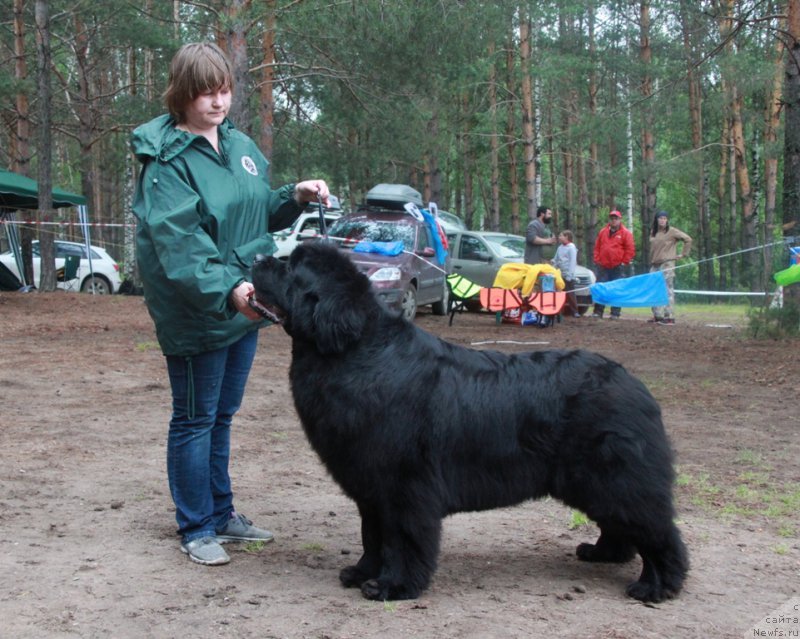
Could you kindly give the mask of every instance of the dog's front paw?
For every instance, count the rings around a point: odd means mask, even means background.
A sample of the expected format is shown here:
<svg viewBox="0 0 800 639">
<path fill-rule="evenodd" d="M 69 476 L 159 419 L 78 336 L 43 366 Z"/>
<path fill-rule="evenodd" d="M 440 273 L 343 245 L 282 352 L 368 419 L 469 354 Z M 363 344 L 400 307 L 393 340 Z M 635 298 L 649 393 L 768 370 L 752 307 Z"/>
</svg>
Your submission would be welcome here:
<svg viewBox="0 0 800 639">
<path fill-rule="evenodd" d="M 380 601 L 392 600 L 391 601 L 411 599 L 416 599 L 419 595 L 419 590 L 415 588 L 410 588 L 400 585 L 392 585 L 385 583 L 379 579 L 371 579 L 361 584 L 361 589 L 364 596 L 368 599 Z"/>
<path fill-rule="evenodd" d="M 362 572 L 357 565 L 352 565 L 341 570 L 339 574 L 339 579 L 343 586 L 348 587 L 361 587 L 363 583 L 369 579 L 369 576 Z"/>
</svg>

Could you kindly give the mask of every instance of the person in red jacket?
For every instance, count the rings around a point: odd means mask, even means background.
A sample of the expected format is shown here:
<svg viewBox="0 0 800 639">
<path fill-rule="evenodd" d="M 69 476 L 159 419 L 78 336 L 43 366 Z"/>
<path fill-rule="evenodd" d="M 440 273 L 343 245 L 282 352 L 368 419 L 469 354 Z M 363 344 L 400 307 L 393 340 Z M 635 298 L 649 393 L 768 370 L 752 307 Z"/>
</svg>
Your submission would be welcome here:
<svg viewBox="0 0 800 639">
<path fill-rule="evenodd" d="M 597 268 L 597 282 L 610 282 L 624 277 L 623 268 L 631 262 L 635 255 L 635 248 L 633 235 L 622 223 L 622 214 L 616 210 L 612 210 L 609 214 L 609 223 L 598 233 L 594 248 L 594 262 Z M 605 306 L 601 304 L 595 304 L 592 317 L 602 318 Z M 611 306 L 611 319 L 619 319 L 621 312 L 621 308 Z"/>
</svg>

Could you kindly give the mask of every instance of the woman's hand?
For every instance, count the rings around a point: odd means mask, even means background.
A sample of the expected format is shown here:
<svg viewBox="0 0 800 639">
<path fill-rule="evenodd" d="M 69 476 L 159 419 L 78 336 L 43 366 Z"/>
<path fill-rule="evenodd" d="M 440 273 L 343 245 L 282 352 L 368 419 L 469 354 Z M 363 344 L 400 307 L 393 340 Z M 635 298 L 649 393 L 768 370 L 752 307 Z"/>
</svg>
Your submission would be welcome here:
<svg viewBox="0 0 800 639">
<path fill-rule="evenodd" d="M 250 307 L 249 300 L 255 293 L 253 284 L 249 282 L 244 281 L 231 291 L 230 298 L 231 303 L 237 311 L 249 319 L 255 321 L 262 319 L 258 313 Z"/>
<path fill-rule="evenodd" d="M 328 206 L 330 192 L 325 180 L 306 180 L 296 184 L 294 196 L 299 205 L 303 205 L 307 203 L 313 203 L 321 199 L 324 205 Z"/>
</svg>

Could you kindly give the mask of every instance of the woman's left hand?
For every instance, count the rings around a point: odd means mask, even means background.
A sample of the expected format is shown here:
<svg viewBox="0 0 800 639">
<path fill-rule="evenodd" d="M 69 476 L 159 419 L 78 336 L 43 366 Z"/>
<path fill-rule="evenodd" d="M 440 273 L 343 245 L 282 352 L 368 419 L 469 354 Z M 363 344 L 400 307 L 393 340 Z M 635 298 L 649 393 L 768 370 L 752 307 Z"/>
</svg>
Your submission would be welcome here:
<svg viewBox="0 0 800 639">
<path fill-rule="evenodd" d="M 329 198 L 330 192 L 325 180 L 306 180 L 295 184 L 295 198 L 300 205 L 308 203 L 316 202 L 321 199 L 322 203 L 327 206 L 329 205 Z"/>
</svg>

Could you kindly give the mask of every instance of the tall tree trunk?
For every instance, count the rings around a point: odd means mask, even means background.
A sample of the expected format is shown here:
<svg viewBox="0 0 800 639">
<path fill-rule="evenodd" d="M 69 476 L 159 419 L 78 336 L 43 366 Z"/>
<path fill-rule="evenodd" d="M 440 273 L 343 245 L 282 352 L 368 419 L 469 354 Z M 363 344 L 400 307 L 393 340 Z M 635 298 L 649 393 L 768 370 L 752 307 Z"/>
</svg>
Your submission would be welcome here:
<svg viewBox="0 0 800 639">
<path fill-rule="evenodd" d="M 785 236 L 797 236 L 800 231 L 800 0 L 787 0 L 787 32 L 786 59 L 783 102 L 785 109 L 783 199 L 783 227 Z M 784 303 L 795 308 L 800 308 L 800 284 L 794 284 L 785 288 Z"/>
<path fill-rule="evenodd" d="M 772 272 L 772 260 L 773 250 L 770 245 L 774 237 L 775 217 L 777 194 L 778 154 L 776 149 L 780 124 L 783 78 L 785 65 L 784 56 L 784 43 L 782 38 L 775 38 L 775 49 L 773 85 L 767 100 L 764 124 L 764 144 L 766 151 L 764 165 L 765 176 L 764 239 L 765 244 L 763 272 L 768 274 Z M 779 32 L 786 32 L 785 19 L 780 19 L 779 24 Z"/>
<path fill-rule="evenodd" d="M 690 18 L 690 11 L 697 11 L 687 0 L 681 0 L 680 13 L 684 50 L 687 66 L 688 97 L 691 126 L 692 148 L 694 152 L 694 162 L 697 178 L 696 186 L 697 226 L 696 246 L 701 257 L 709 257 L 712 253 L 712 242 L 708 201 L 706 196 L 708 189 L 708 175 L 703 144 L 702 93 L 695 60 L 695 46 L 690 35 L 696 31 L 696 21 Z M 711 289 L 713 285 L 713 262 L 701 260 L 699 264 L 699 280 L 702 288 Z"/>
<path fill-rule="evenodd" d="M 484 229 L 483 225 L 476 225 L 475 215 L 474 194 L 473 170 L 476 165 L 472 147 L 470 143 L 470 133 L 469 118 L 467 117 L 468 109 L 468 97 L 464 95 L 461 102 L 462 108 L 462 119 L 464 123 L 464 129 L 461 136 L 464 177 L 464 218 L 468 227 L 474 229 Z"/>
<path fill-rule="evenodd" d="M 497 118 L 497 76 L 495 60 L 496 54 L 494 41 L 489 43 L 488 52 L 490 60 L 489 77 L 490 123 L 490 159 L 491 173 L 490 177 L 491 195 L 489 218 L 489 229 L 494 230 L 500 230 L 499 166 L 499 138 Z"/>
<path fill-rule="evenodd" d="M 50 67 L 51 61 L 49 11 L 47 0 L 35 0 L 36 41 L 37 47 L 37 81 L 39 106 L 38 167 L 38 220 L 45 223 L 52 222 L 54 218 L 52 204 L 52 151 L 51 128 L 51 102 Z M 54 238 L 50 228 L 45 224 L 45 231 L 40 233 L 40 276 L 39 289 L 43 291 L 52 291 L 56 289 Z"/>
<path fill-rule="evenodd" d="M 652 58 L 652 51 L 650 41 L 650 0 L 643 0 L 640 4 L 640 58 L 642 79 L 641 80 L 640 91 L 643 98 L 642 107 L 643 126 L 642 131 L 642 153 L 643 169 L 641 222 L 642 220 L 642 237 L 640 259 L 644 265 L 649 261 L 649 248 L 650 228 L 655 215 L 656 199 L 655 152 L 654 120 L 652 104 L 653 91 L 651 74 Z"/>
<path fill-rule="evenodd" d="M 225 3 L 225 12 L 224 41 L 226 45 L 226 50 L 232 62 L 235 88 L 229 115 L 235 126 L 250 135 L 252 128 L 249 105 L 249 95 L 251 89 L 247 50 L 247 37 L 249 29 L 249 12 L 251 5 L 251 0 L 231 0 Z"/>
<path fill-rule="evenodd" d="M 732 87 L 733 92 L 732 115 L 732 139 L 737 180 L 737 190 L 742 209 L 742 226 L 744 248 L 754 248 L 757 244 L 756 213 L 747 160 L 742 119 L 743 97 L 735 83 Z M 758 290 L 758 280 L 757 276 L 758 256 L 754 250 L 744 254 L 744 262 L 747 266 L 745 277 L 750 284 L 751 290 Z"/>
<path fill-rule="evenodd" d="M 728 223 L 727 227 L 728 231 L 727 244 L 730 250 L 741 245 L 737 240 L 738 217 L 737 212 L 738 197 L 737 185 L 736 164 L 737 160 L 734 139 L 733 123 L 731 119 L 729 130 L 729 137 L 727 146 L 728 168 Z M 731 282 L 734 286 L 738 286 L 740 282 L 739 259 L 733 259 L 730 266 L 731 278 Z"/>
<path fill-rule="evenodd" d="M 728 237 L 728 222 L 725 203 L 726 185 L 728 178 L 728 159 L 730 155 L 729 146 L 729 121 L 726 117 L 723 121 L 720 139 L 720 149 L 718 179 L 717 183 L 718 221 L 718 253 L 722 255 L 729 252 Z M 719 278 L 719 290 L 726 291 L 728 286 L 730 261 L 726 259 L 718 260 Z"/>
<path fill-rule="evenodd" d="M 27 95 L 24 91 L 20 91 L 15 95 L 16 107 L 15 153 L 11 157 L 11 168 L 22 175 L 29 176 L 30 152 L 29 146 L 30 136 L 29 104 Z M 28 75 L 24 42 L 25 36 L 25 25 L 23 16 L 25 0 L 14 0 L 14 48 L 15 78 L 20 87 L 28 79 Z"/>
<path fill-rule="evenodd" d="M 75 13 L 73 23 L 76 66 L 77 95 L 74 100 L 75 110 L 78 117 L 78 128 L 77 135 L 79 147 L 79 161 L 82 191 L 88 201 L 88 209 L 94 213 L 96 222 L 102 221 L 97 216 L 106 208 L 102 206 L 99 193 L 95 191 L 95 159 L 93 155 L 93 133 L 95 129 L 91 106 L 92 94 L 89 74 L 92 67 L 88 58 L 90 43 L 85 24 L 81 19 L 79 13 Z M 101 236 L 103 227 L 99 226 L 96 233 Z"/>
<path fill-rule="evenodd" d="M 30 168 L 30 110 L 27 94 L 20 90 L 16 95 L 16 130 L 12 135 L 14 139 L 14 151 L 11 155 L 11 169 L 29 178 Z M 23 15 L 25 0 L 14 0 L 14 40 L 15 78 L 21 87 L 28 79 L 28 74 L 24 42 L 25 38 L 25 24 Z M 35 284 L 33 280 L 32 252 L 33 230 L 27 225 L 20 228 L 20 239 L 23 267 L 23 279 L 28 285 Z"/>
<path fill-rule="evenodd" d="M 432 116 L 428 123 L 427 127 L 429 147 L 426 176 L 425 203 L 432 202 L 440 203 L 442 199 L 442 173 L 439 161 L 439 154 L 437 150 L 439 135 L 439 123 L 440 117 L 438 108 L 434 107 Z M 465 96 L 465 106 L 468 98 Z M 465 118 L 467 117 L 465 108 Z"/>
<path fill-rule="evenodd" d="M 523 127 L 523 147 L 528 219 L 533 221 L 538 204 L 536 200 L 536 174 L 533 119 L 533 103 L 531 73 L 531 57 L 530 26 L 529 17 L 526 10 L 521 6 L 519 10 L 520 54 L 522 121 Z"/>
<path fill-rule="evenodd" d="M 513 38 L 509 38 L 506 54 L 507 95 L 509 96 L 507 102 L 508 106 L 506 135 L 509 158 L 509 183 L 511 218 L 511 225 L 512 233 L 521 233 L 520 206 L 520 196 L 516 141 L 516 125 L 515 109 L 516 101 L 513 97 L 517 95 L 514 68 L 514 57 Z"/>
<path fill-rule="evenodd" d="M 260 87 L 259 117 L 260 125 L 259 145 L 262 152 L 268 160 L 272 159 L 274 139 L 274 80 L 275 48 L 276 8 L 277 0 L 266 0 L 266 13 L 264 29 L 262 40 L 262 77 Z"/>
<path fill-rule="evenodd" d="M 599 166 L 599 154 L 597 138 L 594 132 L 590 134 L 589 151 L 589 158 L 590 168 L 589 183 L 586 189 L 587 205 L 585 211 L 594 227 L 597 221 L 599 202 L 599 180 L 598 176 Z M 598 84 L 596 62 L 595 21 L 595 10 L 594 3 L 590 2 L 588 11 L 589 53 L 591 69 L 589 73 L 588 100 L 589 115 L 593 122 L 597 122 L 597 96 L 599 88 Z"/>
</svg>

